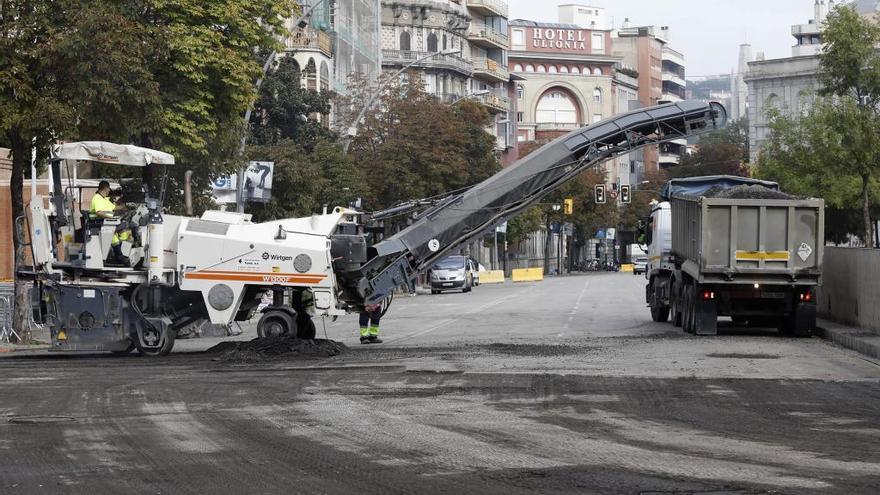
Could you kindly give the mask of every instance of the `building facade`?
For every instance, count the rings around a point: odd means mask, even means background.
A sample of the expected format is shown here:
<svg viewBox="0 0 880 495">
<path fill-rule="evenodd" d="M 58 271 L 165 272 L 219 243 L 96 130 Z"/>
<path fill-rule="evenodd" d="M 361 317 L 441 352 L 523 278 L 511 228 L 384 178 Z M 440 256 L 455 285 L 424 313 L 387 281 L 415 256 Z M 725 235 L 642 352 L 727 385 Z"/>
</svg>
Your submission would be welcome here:
<svg viewBox="0 0 880 495">
<path fill-rule="evenodd" d="M 622 59 L 623 66 L 632 68 L 638 75 L 638 100 L 643 107 L 684 100 L 686 94 L 685 69 L 685 56 L 671 47 L 669 40 L 670 30 L 664 26 L 652 26 L 630 27 L 627 19 L 621 28 L 614 32 L 614 54 Z M 686 140 L 678 140 L 655 147 L 649 147 L 644 150 L 644 165 L 647 170 L 654 170 L 676 166 L 687 147 Z"/>
<path fill-rule="evenodd" d="M 748 102 L 750 161 L 756 162 L 762 145 L 770 135 L 768 111 L 773 108 L 786 112 L 791 111 L 798 111 L 808 104 L 818 88 L 819 58 L 822 45 L 821 27 L 827 15 L 835 6 L 833 1 L 826 5 L 824 1 L 814 1 L 814 17 L 805 24 L 792 25 L 791 32 L 797 43 L 792 48 L 792 56 L 787 58 L 764 60 L 761 55 L 754 61 L 748 63 L 748 71 L 744 78 L 748 88 Z"/>
<path fill-rule="evenodd" d="M 381 18 L 382 67 L 387 72 L 396 72 L 408 66 L 423 79 L 426 91 L 451 104 L 466 98 L 482 103 L 493 117 L 493 123 L 487 130 L 496 137 L 496 150 L 500 155 L 508 154 L 513 147 L 512 130 L 510 116 L 515 110 L 511 105 L 509 85 L 510 74 L 507 68 L 507 52 L 509 45 L 507 26 L 508 8 L 506 2 L 499 0 L 383 0 Z"/>
</svg>

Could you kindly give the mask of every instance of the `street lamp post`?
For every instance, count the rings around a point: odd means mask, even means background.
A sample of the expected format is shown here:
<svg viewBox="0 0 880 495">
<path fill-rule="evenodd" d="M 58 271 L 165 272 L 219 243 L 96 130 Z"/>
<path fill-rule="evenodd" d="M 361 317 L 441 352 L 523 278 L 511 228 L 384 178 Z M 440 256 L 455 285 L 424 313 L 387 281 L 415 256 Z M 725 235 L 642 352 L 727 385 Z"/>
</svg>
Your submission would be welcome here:
<svg viewBox="0 0 880 495">
<path fill-rule="evenodd" d="M 433 52 L 419 58 L 408 64 L 384 81 L 380 83 L 376 90 L 370 97 L 348 130 L 346 139 L 343 146 L 343 153 L 347 154 L 352 141 L 357 135 L 360 124 L 366 113 L 373 105 L 386 85 L 391 81 L 396 79 L 408 69 L 429 58 L 439 55 L 452 55 L 461 53 L 461 49 L 447 50 L 435 53 Z"/>
<path fill-rule="evenodd" d="M 246 162 L 239 170 L 237 174 L 236 209 L 238 213 L 244 213 L 244 183 L 247 166 Z M 319 0 L 313 4 L 303 7 L 303 12 L 293 23 L 294 28 L 298 26 L 304 28 L 307 26 L 306 21 L 311 15 L 315 8 L 325 3 L 328 0 Z M 277 56 L 277 51 L 273 50 L 265 61 L 260 78 L 256 82 L 256 88 L 258 93 L 265 78 L 269 70 L 272 66 Z M 247 132 L 246 130 L 240 141 L 239 151 L 241 156 L 244 156 L 247 138 Z M 246 111 L 244 118 L 245 129 L 248 125 L 253 111 L 253 104 L 251 104 Z"/>
</svg>

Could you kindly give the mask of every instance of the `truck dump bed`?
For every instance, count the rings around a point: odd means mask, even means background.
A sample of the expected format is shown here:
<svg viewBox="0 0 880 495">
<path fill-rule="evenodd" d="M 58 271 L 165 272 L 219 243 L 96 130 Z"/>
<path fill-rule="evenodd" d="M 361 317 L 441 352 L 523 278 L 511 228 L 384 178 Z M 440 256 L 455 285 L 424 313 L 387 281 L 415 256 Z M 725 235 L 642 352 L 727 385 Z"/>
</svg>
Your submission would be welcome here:
<svg viewBox="0 0 880 495">
<path fill-rule="evenodd" d="M 817 285 L 821 274 L 824 242 L 824 201 L 820 199 L 732 199 L 674 194 L 670 200 L 672 209 L 672 252 L 683 271 L 701 283 L 778 283 L 800 285 Z"/>
</svg>

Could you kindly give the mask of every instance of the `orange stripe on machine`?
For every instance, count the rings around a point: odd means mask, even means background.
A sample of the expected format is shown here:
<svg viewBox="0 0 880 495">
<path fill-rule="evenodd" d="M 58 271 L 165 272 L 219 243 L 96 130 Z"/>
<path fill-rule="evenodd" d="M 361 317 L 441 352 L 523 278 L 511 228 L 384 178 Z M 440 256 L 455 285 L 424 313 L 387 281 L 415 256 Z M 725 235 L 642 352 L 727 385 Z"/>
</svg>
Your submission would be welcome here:
<svg viewBox="0 0 880 495">
<path fill-rule="evenodd" d="M 327 278 L 327 275 L 319 274 L 289 274 L 283 273 L 247 272 L 215 271 L 201 271 L 199 272 L 189 272 L 184 274 L 184 278 L 192 280 L 205 280 L 224 281 L 274 283 L 288 283 L 317 284 Z"/>
</svg>

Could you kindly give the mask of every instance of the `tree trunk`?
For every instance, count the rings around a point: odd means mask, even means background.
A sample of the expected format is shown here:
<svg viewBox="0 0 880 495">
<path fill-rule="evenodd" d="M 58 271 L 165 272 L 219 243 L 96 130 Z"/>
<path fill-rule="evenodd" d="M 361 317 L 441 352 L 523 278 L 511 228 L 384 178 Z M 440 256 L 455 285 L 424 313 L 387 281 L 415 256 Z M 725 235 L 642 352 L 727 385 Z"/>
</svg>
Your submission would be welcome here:
<svg viewBox="0 0 880 495">
<path fill-rule="evenodd" d="M 28 296 L 29 284 L 18 276 L 18 271 L 23 260 L 21 255 L 23 249 L 16 234 L 16 220 L 25 214 L 23 194 L 23 174 L 25 167 L 30 165 L 31 153 L 30 140 L 15 134 L 9 137 L 12 145 L 12 167 L 10 179 L 11 212 L 13 231 L 13 239 L 15 292 L 13 322 L 13 327 L 20 339 L 20 343 L 27 343 L 31 342 L 30 325 L 30 305 Z"/>
<path fill-rule="evenodd" d="M 873 234 L 873 226 L 870 213 L 870 199 L 869 192 L 870 176 L 865 173 L 862 177 L 862 209 L 864 225 L 864 237 L 863 237 L 866 247 L 872 247 L 874 235 Z"/>
</svg>

